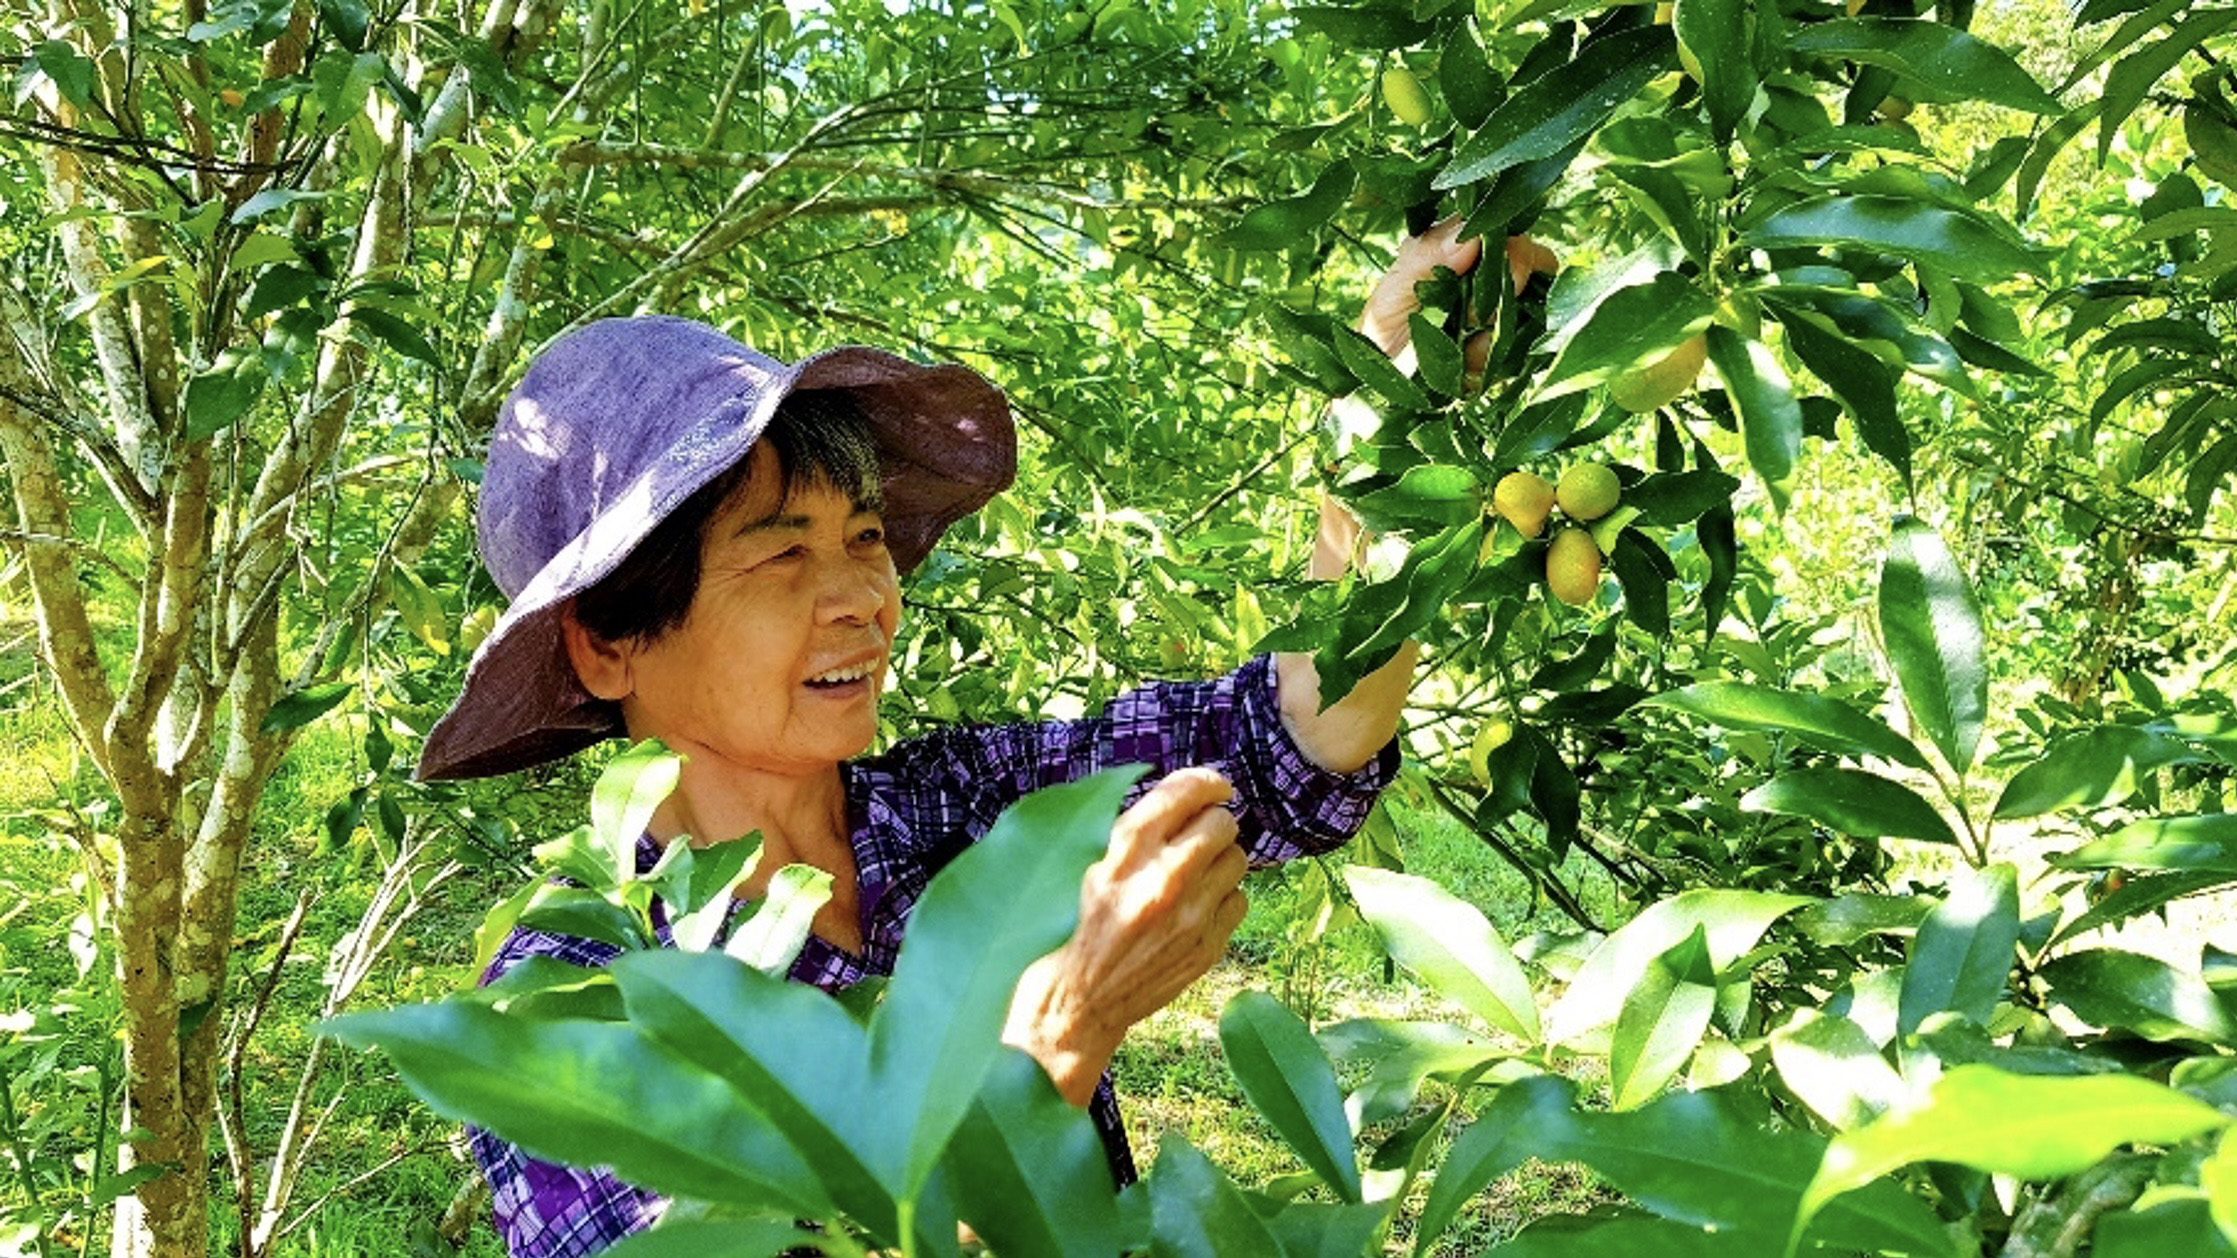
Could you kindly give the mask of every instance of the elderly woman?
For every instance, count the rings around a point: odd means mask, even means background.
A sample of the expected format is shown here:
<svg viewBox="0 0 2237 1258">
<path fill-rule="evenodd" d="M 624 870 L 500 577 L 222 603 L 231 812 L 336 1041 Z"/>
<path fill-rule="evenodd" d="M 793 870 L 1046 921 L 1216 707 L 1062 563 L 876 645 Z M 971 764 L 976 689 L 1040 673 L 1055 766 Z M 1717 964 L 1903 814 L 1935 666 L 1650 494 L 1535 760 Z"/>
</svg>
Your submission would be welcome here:
<svg viewBox="0 0 2237 1258">
<path fill-rule="evenodd" d="M 669 841 L 722 842 L 759 832 L 765 855 L 739 897 L 759 897 L 771 870 L 801 862 L 831 874 L 831 894 L 789 976 L 831 991 L 892 969 L 911 908 L 933 875 L 1024 793 L 1116 764 L 1147 762 L 1161 775 L 1118 819 L 1108 853 L 1087 875 L 1075 937 L 1028 971 L 1014 998 L 1005 1038 L 1038 1059 L 1065 1098 L 1091 1109 L 1119 1183 L 1135 1175 L 1106 1069 L 1126 1029 L 1171 1000 L 1214 962 L 1245 912 L 1239 883 L 1247 867 L 1333 848 L 1354 833 L 1397 764 L 1395 730 L 1412 668 L 1412 647 L 1324 711 L 1309 656 L 1259 658 L 1212 682 L 1147 685 L 1092 719 L 1023 726 L 946 729 L 868 756 L 901 605 L 900 578 L 928 554 L 943 531 L 1009 483 L 1015 450 L 1006 402 L 994 387 L 962 366 L 919 366 L 872 349 L 842 347 L 787 366 L 688 320 L 654 317 L 596 322 L 545 349 L 504 406 L 487 461 L 478 518 L 480 555 L 513 603 L 476 655 L 462 695 L 431 734 L 419 770 L 428 779 L 499 774 L 563 756 L 610 737 L 658 738 L 685 758 L 680 781 L 638 845 L 646 869 Z M 588 1254 L 654 1221 L 665 1203 L 603 1172 L 551 1166 L 479 1131 L 473 1149 L 493 1188 L 496 1222 L 515 1256 Z M 1408 242 L 1368 303 L 1362 329 L 1392 354 L 1404 348 L 1414 283 L 1440 264 L 1466 271 L 1478 253 L 1450 224 Z M 521 928 L 502 947 L 486 979 L 534 955 L 602 965 L 614 950 L 596 942 Z M 1340 508 L 1325 503 L 1311 571 L 1324 579 L 1344 571 L 1359 529 Z"/>
</svg>

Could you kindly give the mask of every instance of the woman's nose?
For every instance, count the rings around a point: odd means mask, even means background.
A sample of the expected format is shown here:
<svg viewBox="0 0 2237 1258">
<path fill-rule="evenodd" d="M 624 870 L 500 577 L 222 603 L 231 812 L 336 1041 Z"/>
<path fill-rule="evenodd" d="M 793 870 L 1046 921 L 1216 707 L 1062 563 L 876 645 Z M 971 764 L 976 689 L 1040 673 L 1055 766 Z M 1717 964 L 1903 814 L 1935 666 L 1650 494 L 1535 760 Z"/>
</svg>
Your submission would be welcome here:
<svg viewBox="0 0 2237 1258">
<path fill-rule="evenodd" d="M 830 565 L 826 571 L 819 595 L 819 611 L 824 619 L 831 622 L 873 622 L 890 599 L 896 596 L 890 564 L 870 564 L 851 558 Z"/>
</svg>

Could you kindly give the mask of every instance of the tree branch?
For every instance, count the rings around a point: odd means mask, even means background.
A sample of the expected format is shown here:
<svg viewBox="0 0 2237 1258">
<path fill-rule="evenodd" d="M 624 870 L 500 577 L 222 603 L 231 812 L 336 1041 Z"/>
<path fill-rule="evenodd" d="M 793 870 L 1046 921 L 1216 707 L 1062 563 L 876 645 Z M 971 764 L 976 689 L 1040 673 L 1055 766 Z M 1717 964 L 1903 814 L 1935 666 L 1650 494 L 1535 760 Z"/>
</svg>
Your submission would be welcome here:
<svg viewBox="0 0 2237 1258">
<path fill-rule="evenodd" d="M 562 148 L 554 157 L 563 165 L 586 167 L 613 165 L 663 165 L 692 170 L 721 169 L 764 171 L 780 160 L 796 170 L 894 180 L 994 199 L 1024 198 L 1063 204 L 1077 209 L 1116 212 L 1147 210 L 1234 210 L 1251 203 L 1246 198 L 1164 199 L 1147 200 L 1098 196 L 1080 188 L 1043 180 L 995 177 L 984 174 L 829 157 L 776 155 L 709 148 L 585 139 Z"/>
<path fill-rule="evenodd" d="M 103 382 L 118 449 L 143 489 L 152 494 L 160 476 L 161 446 L 147 404 L 145 387 L 133 350 L 130 329 L 109 288 L 111 273 L 93 230 L 91 208 L 84 198 L 85 173 L 74 152 L 47 150 L 44 161 L 51 203 L 63 219 L 58 230 L 70 278 L 81 299 L 92 302 L 86 316 Z"/>
<path fill-rule="evenodd" d="M 28 386 L 18 348 L 12 338 L 0 338 L 0 382 L 12 386 L 0 390 L 0 452 L 5 458 L 37 614 L 42 654 L 56 676 L 74 732 L 106 777 L 111 775 L 112 763 L 105 728 L 117 702 L 100 657 L 85 598 L 85 590 L 72 558 L 78 546 L 59 541 L 71 536 L 70 506 L 53 450 L 37 417 L 11 400 Z"/>
</svg>

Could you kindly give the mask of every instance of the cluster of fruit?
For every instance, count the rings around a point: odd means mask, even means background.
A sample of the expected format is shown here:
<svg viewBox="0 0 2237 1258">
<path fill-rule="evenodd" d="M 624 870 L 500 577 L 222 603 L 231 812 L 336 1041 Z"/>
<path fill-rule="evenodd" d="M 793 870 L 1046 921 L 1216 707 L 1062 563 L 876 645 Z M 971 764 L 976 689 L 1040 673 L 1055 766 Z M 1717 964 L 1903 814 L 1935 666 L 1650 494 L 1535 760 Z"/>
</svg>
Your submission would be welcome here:
<svg viewBox="0 0 2237 1258">
<path fill-rule="evenodd" d="M 1582 605 L 1595 598 L 1602 574 L 1602 548 L 1584 525 L 1608 516 L 1620 503 L 1621 486 L 1614 472 L 1604 464 L 1580 463 L 1564 469 L 1557 483 L 1551 483 L 1532 472 L 1517 470 L 1502 477 L 1494 487 L 1491 508 L 1526 538 L 1534 539 L 1545 533 L 1551 513 L 1558 507 L 1567 522 L 1556 530 L 1546 550 L 1546 579 L 1549 592 L 1569 605 Z"/>
</svg>

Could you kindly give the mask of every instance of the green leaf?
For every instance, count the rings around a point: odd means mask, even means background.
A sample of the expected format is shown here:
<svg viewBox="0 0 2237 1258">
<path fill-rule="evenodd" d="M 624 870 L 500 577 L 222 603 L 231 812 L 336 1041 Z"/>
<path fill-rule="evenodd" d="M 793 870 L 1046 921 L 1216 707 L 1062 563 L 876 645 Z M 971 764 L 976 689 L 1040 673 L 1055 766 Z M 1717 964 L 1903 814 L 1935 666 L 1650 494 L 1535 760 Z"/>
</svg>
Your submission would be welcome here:
<svg viewBox="0 0 2237 1258">
<path fill-rule="evenodd" d="M 411 633 L 437 655 L 446 657 L 451 651 L 453 620 L 440 597 L 408 565 L 392 564 L 387 568 L 389 593 L 401 621 Z"/>
<path fill-rule="evenodd" d="M 1658 544 L 1637 531 L 1627 530 L 1619 535 L 1614 552 L 1608 556 L 1609 566 L 1623 590 L 1627 614 L 1644 630 L 1659 640 L 1669 635 L 1669 575 L 1663 570 L 1668 561 Z"/>
<path fill-rule="evenodd" d="M 1161 1141 L 1154 1172 L 1147 1181 L 1151 1204 L 1152 1252 L 1162 1258 L 1235 1258 L 1240 1255 L 1281 1255 L 1280 1245 L 1234 1184 L 1178 1132 L 1169 1131 Z"/>
<path fill-rule="evenodd" d="M 1897 517 L 1881 580 L 1878 603 L 1882 639 L 1908 708 L 1953 769 L 1961 776 L 1970 770 L 1977 751 L 1987 704 L 1987 677 L 1981 612 L 1969 582 L 1939 534 L 1924 522 L 1906 515 Z"/>
<path fill-rule="evenodd" d="M 544 884 L 538 881 L 531 881 L 491 908 L 475 928 L 473 934 L 475 949 L 471 970 L 477 975 L 486 972 L 497 951 L 510 935 L 520 916 Z"/>
<path fill-rule="evenodd" d="M 1806 897 L 1739 890 L 1695 889 L 1652 904 L 1596 947 L 1547 1016 L 1547 1038 L 1554 1043 L 1575 1045 L 1589 1052 L 1598 1032 L 1612 1024 L 1620 1014 L 1624 996 L 1641 980 L 1654 960 L 1700 928 L 1705 928 L 1712 965 L 1720 972 L 1753 949 L 1774 920 L 1810 902 Z"/>
<path fill-rule="evenodd" d="M 346 317 L 353 331 L 361 331 L 373 340 L 407 357 L 438 367 L 445 366 L 443 357 L 419 330 L 395 314 L 375 307 L 360 304 L 352 307 Z"/>
<path fill-rule="evenodd" d="M 1495 109 L 1503 94 L 1503 86 L 1489 65 L 1484 52 L 1466 22 L 1455 24 L 1438 62 L 1438 85 L 1455 119 L 1461 126 L 1472 130 L 1481 127 Z"/>
<path fill-rule="evenodd" d="M 521 912 L 519 923 L 527 928 L 598 941 L 625 951 L 653 948 L 656 941 L 638 916 L 590 888 L 548 883 L 539 885 Z"/>
<path fill-rule="evenodd" d="M 931 884 L 916 907 L 891 985 L 871 1022 L 871 1087 L 880 1100 L 875 1112 L 889 1142 L 907 1151 L 899 1196 L 912 1196 L 937 1164 L 940 1153 L 996 1058 L 1013 991 L 1025 967 L 1063 942 L 1077 924 L 1080 883 L 1087 867 L 1104 852 L 1121 802 L 1144 770 L 1134 765 L 1033 792 L 1009 807 L 984 837 L 961 854 Z"/>
<path fill-rule="evenodd" d="M 1865 1124 L 1900 1102 L 1906 1089 L 1903 1081 L 1862 1027 L 1850 1019 L 1806 1008 L 1770 1039 L 1771 1060 L 1782 1084 L 1835 1130 L 1848 1130 Z"/>
<path fill-rule="evenodd" d="M 1433 188 L 1444 190 L 1478 182 L 1525 162 L 1553 157 L 1601 127 L 1620 106 L 1628 102 L 1671 65 L 1675 46 L 1666 28 L 1646 27 L 1612 34 L 1585 44 L 1574 60 L 1529 82 L 1501 103 L 1479 129 L 1459 145 L 1450 164 L 1435 177 Z"/>
<path fill-rule="evenodd" d="M 1435 30 L 1432 24 L 1416 20 L 1397 7 L 1369 5 L 1298 5 L 1290 10 L 1301 30 L 1325 34 L 1338 45 L 1372 51 L 1387 51 L 1420 43 Z"/>
<path fill-rule="evenodd" d="M 543 1159 L 581 1166 L 610 1166 L 625 1181 L 663 1193 L 742 1205 L 768 1205 L 807 1217 L 828 1217 L 834 1208 L 819 1171 L 721 1079 L 653 1048 L 630 1024 L 518 1019 L 470 1002 L 449 1002 L 346 1015 L 320 1024 L 319 1031 L 358 1048 L 380 1048 L 412 1090 L 446 1118 L 475 1123 Z M 653 954 L 676 962 L 697 959 L 695 954 Z"/>
<path fill-rule="evenodd" d="M 1655 1258 L 1759 1258 L 1768 1239 L 1757 1235 L 1735 1235 L 1639 1213 L 1614 1213 L 1603 1210 L 1589 1215 L 1550 1215 L 1532 1219 L 1515 1236 L 1482 1253 L 1482 1258 L 1606 1258 L 1613 1255 L 1651 1255 Z"/>
<path fill-rule="evenodd" d="M 659 1222 L 651 1229 L 628 1236 L 610 1248 L 599 1250 L 600 1258 L 764 1258 L 777 1253 L 822 1253 L 815 1243 L 821 1233 L 806 1229 L 790 1218 L 761 1217 L 742 1219 L 697 1219 Z"/>
<path fill-rule="evenodd" d="M 1360 383 L 1337 355 L 1333 345 L 1338 325 L 1329 316 L 1294 310 L 1278 302 L 1266 301 L 1256 306 L 1256 312 L 1272 329 L 1280 346 L 1300 373 L 1317 389 L 1331 396 L 1338 396 L 1352 391 Z"/>
<path fill-rule="evenodd" d="M 1854 838 L 1908 838 L 1955 845 L 1958 837 L 1934 806 L 1909 787 L 1877 774 L 1834 766 L 1814 766 L 1786 772 L 1747 793 L 1740 802 L 1743 809 L 1804 817 Z"/>
<path fill-rule="evenodd" d="M 1677 0 L 1672 17 L 1672 28 L 1681 45 L 1690 50 L 1701 71 L 1701 95 L 1709 113 L 1712 133 L 1718 146 L 1728 145 L 1754 99 L 1760 80 L 1754 60 L 1753 7 L 1742 0 Z"/>
<path fill-rule="evenodd" d="M 1317 1039 L 1341 1067 L 1364 1067 L 1368 1073 L 1354 1088 L 1346 1106 L 1356 1125 L 1361 1127 L 1399 1117 L 1414 1106 L 1424 1081 L 1431 1077 L 1458 1077 L 1506 1057 L 1487 1037 L 1468 1028 L 1441 1022 L 1403 1022 L 1384 1019 L 1355 1019 L 1322 1028 Z"/>
<path fill-rule="evenodd" d="M 2101 112 L 2103 101 L 2100 97 L 2084 101 L 2065 116 L 2044 129 L 2037 137 L 2014 179 L 2014 218 L 2023 222 L 2031 216 L 2037 195 L 2052 164 L 2070 143 Z"/>
<path fill-rule="evenodd" d="M 1899 413 L 1896 390 L 1897 372 L 1870 352 L 1859 348 L 1845 337 L 1822 326 L 1813 317 L 1782 307 L 1777 314 L 1787 333 L 1787 345 L 1810 371 L 1827 384 L 1856 421 L 1857 432 L 1867 449 L 1891 464 L 1907 486 L 1911 478 L 1911 443 Z"/>
<path fill-rule="evenodd" d="M 1657 236 L 1632 252 L 1595 262 L 1565 267 L 1557 274 L 1547 298 L 1546 314 L 1549 330 L 1541 342 L 1541 349 L 1559 353 L 1574 333 L 1589 325 L 1594 311 L 1607 299 L 1625 290 L 1655 283 L 1663 274 L 1678 272 L 1684 260 L 1681 249 L 1673 242 Z M 1674 345 L 1684 337 L 1672 337 L 1667 344 Z M 1714 318 L 1714 303 L 1709 304 L 1709 318 Z"/>
<path fill-rule="evenodd" d="M 1780 209 L 1742 234 L 1748 243 L 1762 249 L 1784 249 L 1810 245 L 1859 248 L 1894 255 L 1940 268 L 1949 274 L 1993 284 L 2016 273 L 2043 274 L 2043 261 L 2036 252 L 1972 215 L 1903 198 L 1871 195 L 1828 195 Z"/>
<path fill-rule="evenodd" d="M 1801 454 L 1802 414 L 1787 376 L 1768 346 L 1717 324 L 1706 329 L 1708 350 L 1742 423 L 1748 462 L 1762 480 L 1777 510 L 1784 511 L 1794 470 Z"/>
<path fill-rule="evenodd" d="M 2186 1258 L 2231 1258 L 2237 1250 L 2216 1225 L 2209 1202 L 2198 1198 L 2161 1198 L 2149 1207 L 2109 1212 L 2100 1218 L 2092 1236 L 2091 1258 L 2167 1258 L 2178 1254 Z"/>
<path fill-rule="evenodd" d="M 1874 934 L 1911 933 L 1938 903 L 1923 896 L 1862 893 L 1852 892 L 1818 902 L 1794 917 L 1794 925 L 1805 937 L 1826 946 L 1844 947 Z"/>
<path fill-rule="evenodd" d="M 1497 1028 L 1531 1043 L 1541 1036 L 1536 999 L 1528 979 L 1508 945 L 1481 912 L 1427 878 L 1362 866 L 1347 866 L 1344 875 L 1362 917 L 1375 928 L 1393 959 L 1438 993 Z"/>
<path fill-rule="evenodd" d="M 1883 1175 L 1920 1161 L 1950 1162 L 1980 1171 L 2036 1181 L 2055 1179 L 2083 1171 L 2120 1145 L 2131 1143 L 2170 1145 L 2226 1125 L 2230 1120 L 2206 1103 L 2136 1075 L 2112 1074 L 2071 1077 L 2014 1075 L 1976 1064 L 1950 1068 L 1933 1084 L 1924 1101 L 1889 1113 L 1879 1121 L 1835 1137 L 1805 1196 L 1795 1229 L 1797 1233 L 1822 1209 L 1845 1192 L 1879 1184 Z"/>
<path fill-rule="evenodd" d="M 364 0 L 318 0 L 317 7 L 322 22 L 344 48 L 354 53 L 363 50 L 370 23 L 369 10 Z"/>
<path fill-rule="evenodd" d="M 1749 1237 L 1729 1253 L 1775 1253 L 1825 1146 L 1822 1138 L 1798 1129 L 1766 1130 L 1742 1115 L 1746 1105 L 1719 1090 L 1671 1094 L 1637 1111 L 1608 1114 L 1576 1108 L 1572 1082 L 1543 1076 L 1510 1084 L 1455 1141 L 1423 1207 L 1414 1251 L 1420 1255 L 1466 1201 L 1498 1175 L 1530 1158 L 1585 1165 L 1646 1208 L 1671 1221 Z M 1837 1249 L 1955 1257 L 1955 1246 L 1930 1208 L 1891 1182 L 1869 1186 L 1866 1197 L 1837 1203 L 1809 1230 L 1808 1239 Z"/>
<path fill-rule="evenodd" d="M 182 405 L 188 439 L 198 441 L 212 437 L 238 423 L 250 411 L 268 382 L 269 374 L 261 354 L 230 347 L 220 355 L 209 370 L 190 378 Z"/>
<path fill-rule="evenodd" d="M 728 955 L 772 976 L 783 977 L 797 958 L 810 935 L 815 915 L 831 896 L 832 878 L 828 872 L 796 863 L 780 869 L 771 879 L 766 899 L 752 917 L 738 926 L 722 950 Z"/>
<path fill-rule="evenodd" d="M 632 1026 L 672 1057 L 726 1081 L 740 1099 L 784 1136 L 815 1169 L 823 1191 L 859 1222 L 890 1239 L 896 1235 L 900 1148 L 878 1141 L 873 1110 L 858 1103 L 870 1090 L 865 1032 L 843 1008 L 819 989 L 770 976 L 722 955 L 655 949 L 619 957 L 609 968 L 621 990 Z"/>
<path fill-rule="evenodd" d="M 2199 1186 L 2207 1195 L 2210 1215 L 2221 1236 L 2224 1248 L 2237 1241 L 2237 1138 L 2233 1138 L 2231 1129 L 2225 1128 L 2216 1143 L 2215 1151 L 2199 1166 Z"/>
<path fill-rule="evenodd" d="M 732 887 L 744 876 L 748 865 L 759 863 L 759 836 L 758 832 L 735 841 L 712 845 L 702 851 L 687 841 L 667 844 L 653 869 L 641 879 L 652 884 L 670 919 L 675 947 L 698 952 L 710 947 L 732 905 Z"/>
<path fill-rule="evenodd" d="M 1641 364 L 1658 359 L 1713 322 L 1716 304 L 1689 277 L 1667 270 L 1647 282 L 1615 290 L 1579 315 L 1580 322 L 1563 326 L 1565 338 L 1554 361 L 1539 382 L 1534 404 L 1601 384 Z"/>
<path fill-rule="evenodd" d="M 1233 226 L 1213 239 L 1216 247 L 1254 251 L 1285 251 L 1312 237 L 1349 199 L 1357 182 L 1357 172 L 1349 159 L 1339 159 L 1326 167 L 1307 190 L 1298 196 L 1272 201 L 1252 208 Z"/>
<path fill-rule="evenodd" d="M 2237 880 L 2237 869 L 2226 872 L 2185 872 L 2127 878 L 2119 887 L 2090 906 L 2086 912 L 2062 924 L 2049 942 L 2056 945 L 2105 925 L 2114 924 L 2155 911 L 2166 904 L 2227 885 Z M 2063 863 L 2054 856 L 2052 864 Z"/>
<path fill-rule="evenodd" d="M 1368 492 L 1349 501 L 1374 528 L 1384 530 L 1423 525 L 1443 529 L 1477 520 L 1483 513 L 1485 496 L 1473 473 L 1462 467 L 1443 464 L 1424 464 L 1408 469 L 1395 484 Z"/>
<path fill-rule="evenodd" d="M 2118 60 L 2106 75 L 2103 89 L 2098 144 L 2100 166 L 2110 157 L 2114 137 L 2150 92 L 2185 56 L 2208 40 L 2237 26 L 2237 8 L 2217 7 L 2192 10 L 2167 36 Z"/>
<path fill-rule="evenodd" d="M 2237 876 L 2237 814 L 2212 813 L 2136 820 L 2113 834 L 2068 853 L 2050 857 L 2051 864 L 2068 869 L 2097 869 L 2120 868 L 2192 871 Z"/>
<path fill-rule="evenodd" d="M 356 684 L 351 682 L 333 682 L 314 685 L 290 692 L 277 699 L 259 723 L 259 733 L 269 734 L 303 727 L 341 704 L 356 690 Z"/>
<path fill-rule="evenodd" d="M 252 320 L 277 311 L 299 305 L 328 290 L 331 282 L 313 272 L 293 265 L 272 265 L 260 271 L 254 280 L 243 317 Z"/>
<path fill-rule="evenodd" d="M 1245 990 L 1231 999 L 1221 1013 L 1218 1033 L 1231 1070 L 1249 1101 L 1307 1166 L 1346 1201 L 1357 1202 L 1362 1198 L 1361 1179 L 1342 1093 L 1331 1065 L 1305 1024 L 1283 1004 L 1267 993 Z"/>
<path fill-rule="evenodd" d="M 655 739 L 644 739 L 612 758 L 593 788 L 590 810 L 591 824 L 599 846 L 610 860 L 615 884 L 629 880 L 636 871 L 636 844 L 649 827 L 656 809 L 668 798 L 680 779 L 682 759 Z"/>
<path fill-rule="evenodd" d="M 1438 392 L 1457 397 L 1465 392 L 1465 364 L 1462 349 L 1439 325 L 1418 310 L 1410 318 L 1411 342 L 1416 351 L 1421 379 Z"/>
<path fill-rule="evenodd" d="M 1941 20 L 1873 16 L 1841 18 L 1803 25 L 1788 40 L 1794 50 L 1839 58 L 1893 70 L 1920 100 L 1940 102 L 1979 100 L 2017 110 L 2049 115 L 2063 112 L 2058 100 L 2043 89 L 2008 52 Z"/>
<path fill-rule="evenodd" d="M 68 43 L 60 40 L 46 40 L 33 47 L 31 60 L 54 85 L 63 99 L 82 110 L 91 105 L 97 74 L 95 63 Z"/>
<path fill-rule="evenodd" d="M 1717 1004 L 1714 966 L 1710 963 L 1706 928 L 1697 925 L 1693 933 L 1653 959 L 1638 982 L 1625 994 L 1611 1042 L 1609 1061 L 1612 1108 L 1619 1111 L 1637 1108 L 1656 1097 L 1688 1062 L 1709 1026 Z"/>
<path fill-rule="evenodd" d="M 310 191 L 281 187 L 270 187 L 258 192 L 246 199 L 230 216 L 230 221 L 237 226 L 255 222 L 276 211 L 288 208 L 299 202 L 322 199 L 332 194 L 326 192 Z"/>
<path fill-rule="evenodd" d="M 2237 1045 L 2237 1020 L 2199 974 L 2181 971 L 2156 958 L 2114 949 L 2090 949 L 2058 956 L 2037 971 L 2055 998 L 2088 1024 L 2108 1030 L 2125 1030 L 2152 1041 L 2200 1041 L 2224 1047 Z"/>
<path fill-rule="evenodd" d="M 2145 784 L 2150 771 L 2170 764 L 2199 762 L 2200 757 L 2184 744 L 2132 725 L 2106 725 L 2065 735 L 2052 743 L 2043 756 L 2020 769 L 2007 784 L 1996 805 L 1994 816 L 1999 819 L 2029 817 L 2067 808 L 2094 809 L 2126 800 Z"/>
<path fill-rule="evenodd" d="M 1640 510 L 1640 522 L 1665 527 L 1675 527 L 1695 520 L 1719 505 L 1728 505 L 1741 484 L 1737 478 L 1714 469 L 1696 469 L 1687 471 L 1654 473 L 1623 489 L 1622 505 Z"/>
<path fill-rule="evenodd" d="M 1330 344 L 1344 367 L 1366 387 L 1390 404 L 1410 412 L 1430 409 L 1430 401 L 1409 376 L 1399 370 L 1384 353 L 1363 335 L 1347 327 L 1338 326 L 1333 329 Z"/>
<path fill-rule="evenodd" d="M 1644 706 L 1665 707 L 1693 715 L 1729 729 L 1787 733 L 1812 748 L 1850 756 L 1875 756 L 1920 769 L 1928 768 L 1928 761 L 1915 745 L 1881 721 L 1830 697 L 1738 682 L 1708 682 L 1682 688 L 1646 700 Z"/>
<path fill-rule="evenodd" d="M 1398 1205 L 1395 1200 L 1378 1203 L 1340 1204 L 1305 1202 L 1290 1203 L 1266 1220 L 1280 1247 L 1281 1258 L 1356 1258 L 1379 1250 L 1375 1244 Z"/>
<path fill-rule="evenodd" d="M 1482 517 L 1478 515 L 1413 545 L 1400 572 L 1390 580 L 1354 589 L 1338 641 L 1314 656 L 1321 680 L 1321 700 L 1324 707 L 1340 701 L 1362 675 L 1381 665 L 1400 645 L 1442 615 L 1445 604 L 1473 574 L 1483 532 Z"/>
<path fill-rule="evenodd" d="M 2021 931 L 2016 870 L 2009 864 L 2000 863 L 1981 870 L 1962 870 L 1954 877 L 1947 899 L 1920 925 L 1904 975 L 1899 1004 L 1898 1028 L 1903 1033 L 1915 1032 L 1930 1015 L 1951 1010 L 1985 1027 L 2005 990 Z"/>
<path fill-rule="evenodd" d="M 1016 1049 L 1003 1050 L 945 1155 L 944 1170 L 960 1215 L 998 1253 L 1053 1255 L 1057 1258 L 1104 1258 L 1122 1249 L 1114 1185 L 1102 1141 L 1086 1111 L 1063 1100 L 1037 1062 Z"/>
</svg>

